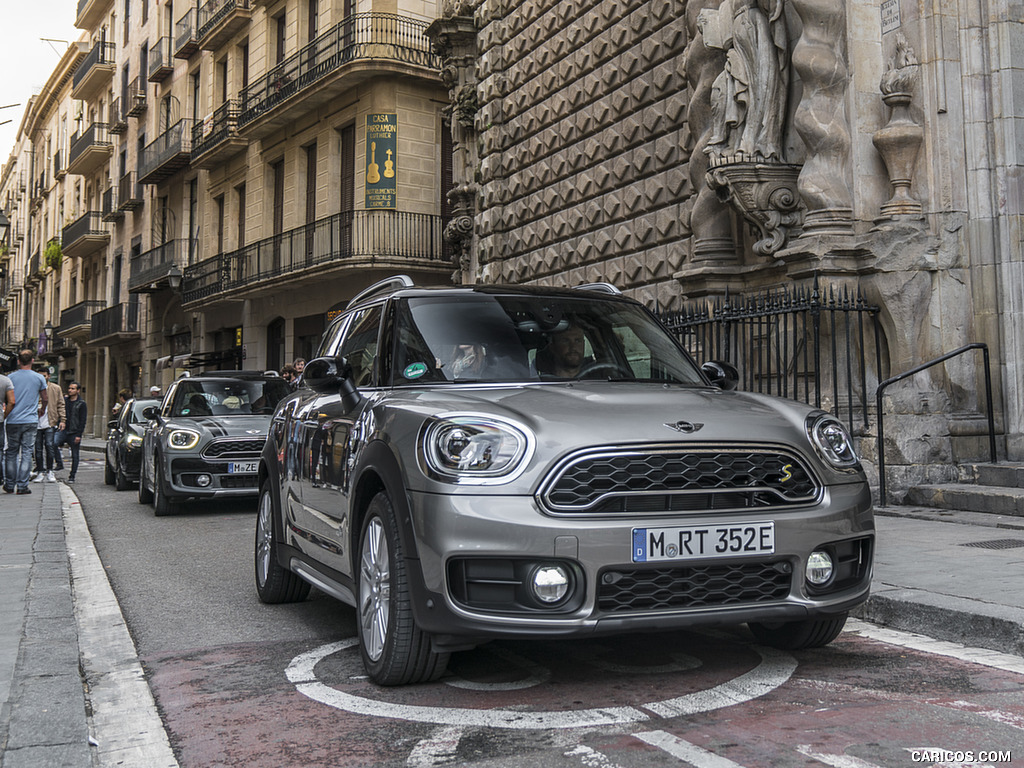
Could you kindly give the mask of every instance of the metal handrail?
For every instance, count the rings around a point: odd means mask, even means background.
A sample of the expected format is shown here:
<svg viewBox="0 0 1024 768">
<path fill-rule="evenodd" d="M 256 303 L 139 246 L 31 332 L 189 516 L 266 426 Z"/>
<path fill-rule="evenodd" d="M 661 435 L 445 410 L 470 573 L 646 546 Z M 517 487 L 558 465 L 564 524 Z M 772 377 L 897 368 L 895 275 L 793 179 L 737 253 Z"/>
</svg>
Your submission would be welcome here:
<svg viewBox="0 0 1024 768">
<path fill-rule="evenodd" d="M 888 386 L 973 349 L 981 349 L 983 353 L 986 393 L 988 426 L 991 464 L 997 462 L 990 364 L 988 347 L 986 343 L 974 342 L 884 381 L 879 384 L 876 390 L 876 403 L 878 426 L 878 434 L 877 438 L 878 448 L 879 498 L 883 507 L 887 501 L 885 477 L 884 416 L 882 409 L 882 394 Z"/>
</svg>

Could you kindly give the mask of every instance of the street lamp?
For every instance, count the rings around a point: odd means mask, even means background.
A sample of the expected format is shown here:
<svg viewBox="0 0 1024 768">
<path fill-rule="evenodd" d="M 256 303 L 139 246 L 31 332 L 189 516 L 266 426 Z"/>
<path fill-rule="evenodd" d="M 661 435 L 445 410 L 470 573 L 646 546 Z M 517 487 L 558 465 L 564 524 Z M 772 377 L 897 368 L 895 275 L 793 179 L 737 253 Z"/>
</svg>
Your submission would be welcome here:
<svg viewBox="0 0 1024 768">
<path fill-rule="evenodd" d="M 44 326 L 43 331 L 48 345 L 52 341 L 54 332 L 54 328 L 51 322 L 48 319 Z"/>
<path fill-rule="evenodd" d="M 172 291 L 177 291 L 181 286 L 182 279 L 183 275 L 180 269 L 176 264 L 172 264 L 167 274 L 168 284 Z"/>
</svg>

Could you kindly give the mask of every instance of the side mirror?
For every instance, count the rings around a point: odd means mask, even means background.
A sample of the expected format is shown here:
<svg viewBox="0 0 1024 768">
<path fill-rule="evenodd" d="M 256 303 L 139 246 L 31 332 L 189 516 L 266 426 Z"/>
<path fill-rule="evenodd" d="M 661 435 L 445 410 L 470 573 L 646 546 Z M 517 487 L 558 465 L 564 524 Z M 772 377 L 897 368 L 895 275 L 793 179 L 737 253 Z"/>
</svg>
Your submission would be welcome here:
<svg viewBox="0 0 1024 768">
<path fill-rule="evenodd" d="M 336 357 L 325 357 L 317 358 L 306 363 L 302 376 L 302 381 L 316 392 L 322 394 L 329 394 L 338 393 L 346 411 L 353 410 L 362 399 L 352 379 L 352 370 L 345 358 L 340 355 Z"/>
<path fill-rule="evenodd" d="M 710 381 L 711 384 L 725 391 L 732 391 L 737 388 L 739 380 L 739 374 L 737 368 L 728 362 L 720 361 L 710 361 L 705 363 L 701 366 L 701 370 Z"/>
<path fill-rule="evenodd" d="M 157 419 L 159 412 L 159 406 L 148 406 L 143 410 L 142 415 L 147 421 L 151 421 Z"/>
<path fill-rule="evenodd" d="M 108 430 L 113 430 L 117 428 L 117 423 L 118 423 L 117 419 L 113 419 L 113 420 L 108 421 Z"/>
</svg>

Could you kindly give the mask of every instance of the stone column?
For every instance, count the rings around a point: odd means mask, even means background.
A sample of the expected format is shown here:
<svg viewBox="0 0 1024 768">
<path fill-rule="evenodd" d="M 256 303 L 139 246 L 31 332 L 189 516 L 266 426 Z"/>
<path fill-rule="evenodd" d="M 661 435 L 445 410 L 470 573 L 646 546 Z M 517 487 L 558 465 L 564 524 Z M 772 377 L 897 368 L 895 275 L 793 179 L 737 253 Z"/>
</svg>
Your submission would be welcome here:
<svg viewBox="0 0 1024 768">
<path fill-rule="evenodd" d="M 844 0 L 791 0 L 791 5 L 803 23 L 801 34 L 793 50 L 792 65 L 802 82 L 802 95 L 794 117 L 796 129 L 806 145 L 806 156 L 798 181 L 798 189 L 807 209 L 804 219 L 804 236 L 826 233 L 853 233 L 853 209 L 850 126 L 846 108 L 846 92 L 850 78 L 847 70 L 846 19 Z"/>
<path fill-rule="evenodd" d="M 477 91 L 477 30 L 473 15 L 473 3 L 469 0 L 449 0 L 442 5 L 442 16 L 426 29 L 435 50 L 443 59 L 442 78 L 449 89 L 450 105 L 446 110 L 451 122 L 453 145 L 453 189 L 445 191 L 452 208 L 452 218 L 445 227 L 444 238 L 453 250 L 453 283 L 474 283 L 478 272 L 476 219 L 479 188 L 475 178 L 479 164 L 476 119 L 479 102 Z"/>
</svg>

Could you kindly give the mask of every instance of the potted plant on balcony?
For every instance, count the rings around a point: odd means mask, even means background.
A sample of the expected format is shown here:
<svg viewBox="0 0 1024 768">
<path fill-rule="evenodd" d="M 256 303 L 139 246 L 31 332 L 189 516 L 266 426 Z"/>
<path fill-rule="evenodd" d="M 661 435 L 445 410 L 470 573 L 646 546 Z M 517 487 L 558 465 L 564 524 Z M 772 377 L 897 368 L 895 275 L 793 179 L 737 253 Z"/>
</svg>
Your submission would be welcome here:
<svg viewBox="0 0 1024 768">
<path fill-rule="evenodd" d="M 46 266 L 55 269 L 59 268 L 63 257 L 60 239 L 54 238 L 47 242 L 44 252 L 45 262 Z"/>
</svg>

